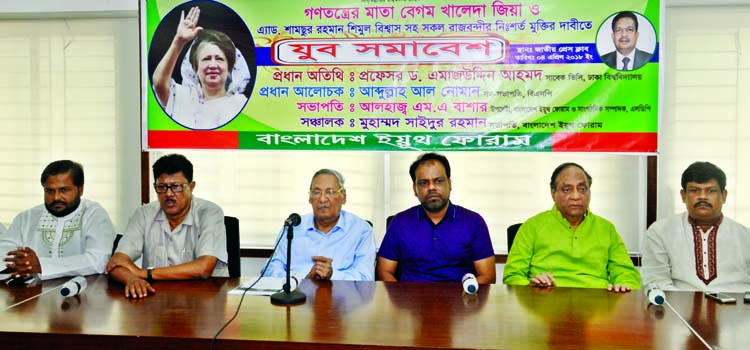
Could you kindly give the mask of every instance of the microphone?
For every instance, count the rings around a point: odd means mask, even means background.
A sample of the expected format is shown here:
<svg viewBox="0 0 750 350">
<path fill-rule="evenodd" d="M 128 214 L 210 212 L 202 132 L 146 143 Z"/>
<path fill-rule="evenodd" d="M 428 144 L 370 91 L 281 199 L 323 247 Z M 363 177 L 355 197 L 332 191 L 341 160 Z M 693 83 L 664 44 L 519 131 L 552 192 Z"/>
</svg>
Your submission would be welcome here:
<svg viewBox="0 0 750 350">
<path fill-rule="evenodd" d="M 462 278 L 463 289 L 465 293 L 471 294 L 475 294 L 478 290 L 479 285 L 474 274 L 470 273 L 466 273 Z"/>
<path fill-rule="evenodd" d="M 82 276 L 77 276 L 72 279 L 64 284 L 63 285 L 60 290 L 60 294 L 64 297 L 71 297 L 77 295 L 82 292 L 86 288 L 87 284 L 87 280 Z"/>
<path fill-rule="evenodd" d="M 287 305 L 303 303 L 306 301 L 306 295 L 298 290 L 292 290 L 291 275 L 290 267 L 292 263 L 291 260 L 292 245 L 294 226 L 298 226 L 301 221 L 301 217 L 296 213 L 292 213 L 285 221 L 285 227 L 287 231 L 286 238 L 287 236 L 287 248 L 286 271 L 286 282 L 283 286 L 283 291 L 278 292 L 271 295 L 271 303 L 276 304 Z"/>
<path fill-rule="evenodd" d="M 284 222 L 285 227 L 286 226 L 297 226 L 301 223 L 301 219 L 300 215 L 296 213 L 293 213 L 289 215 L 289 216 Z"/>
<path fill-rule="evenodd" d="M 650 287 L 645 289 L 644 288 L 646 296 L 651 304 L 659 305 L 663 304 L 666 300 L 666 298 L 665 293 L 658 288 L 656 287 Z"/>
</svg>

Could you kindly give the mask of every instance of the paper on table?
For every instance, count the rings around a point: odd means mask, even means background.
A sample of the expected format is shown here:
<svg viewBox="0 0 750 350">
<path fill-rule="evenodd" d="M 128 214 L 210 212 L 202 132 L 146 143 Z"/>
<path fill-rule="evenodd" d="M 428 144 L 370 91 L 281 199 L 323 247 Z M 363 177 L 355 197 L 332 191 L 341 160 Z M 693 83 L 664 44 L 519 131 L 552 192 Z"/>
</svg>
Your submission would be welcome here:
<svg viewBox="0 0 750 350">
<path fill-rule="evenodd" d="M 39 279 L 37 274 L 36 273 L 26 276 L 22 276 L 18 275 L 14 277 L 7 275 L 0 275 L 1 276 L 8 276 L 4 278 L 0 278 L 0 280 L 4 280 L 7 285 L 16 286 L 31 285 L 36 283 Z"/>
<path fill-rule="evenodd" d="M 6 267 L 6 268 L 1 271 L 0 272 L 0 280 L 5 280 L 11 277 L 11 269 Z"/>
<path fill-rule="evenodd" d="M 277 277 L 263 277 L 254 285 L 252 289 L 248 289 L 246 295 L 268 296 L 281 291 L 285 282 L 285 278 Z M 229 292 L 229 294 L 243 294 L 245 291 L 257 278 L 258 276 L 251 278 L 244 283 Z"/>
<path fill-rule="evenodd" d="M 37 274 L 30 275 L 31 278 L 24 278 L 22 283 L 17 283 L 21 281 L 14 281 L 18 278 L 14 278 L 10 275 L 13 270 L 14 269 L 6 268 L 0 271 L 0 280 L 10 285 L 12 280 L 14 280 L 13 285 L 18 285 L 31 284 L 38 279 Z"/>
</svg>

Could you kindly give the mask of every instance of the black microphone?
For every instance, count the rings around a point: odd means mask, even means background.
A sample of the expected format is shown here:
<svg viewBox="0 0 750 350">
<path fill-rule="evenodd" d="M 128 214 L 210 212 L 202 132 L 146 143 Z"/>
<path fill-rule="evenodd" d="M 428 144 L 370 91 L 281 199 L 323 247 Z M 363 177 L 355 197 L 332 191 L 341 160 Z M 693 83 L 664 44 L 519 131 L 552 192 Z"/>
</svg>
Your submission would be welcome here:
<svg viewBox="0 0 750 350">
<path fill-rule="evenodd" d="M 284 225 L 287 226 L 293 226 L 293 227 L 297 226 L 301 223 L 301 219 L 300 215 L 296 213 L 293 213 L 289 215 L 289 217 L 285 220 Z"/>
<path fill-rule="evenodd" d="M 291 263 L 291 257 L 293 234 L 293 227 L 297 226 L 301 223 L 301 219 L 300 215 L 296 213 L 292 213 L 285 221 L 284 225 L 287 230 L 287 248 L 286 271 L 286 282 L 283 286 L 283 291 L 275 293 L 271 295 L 271 303 L 276 304 L 287 305 L 303 303 L 306 301 L 306 295 L 298 290 L 291 290 L 291 273 L 290 269 Z"/>
</svg>

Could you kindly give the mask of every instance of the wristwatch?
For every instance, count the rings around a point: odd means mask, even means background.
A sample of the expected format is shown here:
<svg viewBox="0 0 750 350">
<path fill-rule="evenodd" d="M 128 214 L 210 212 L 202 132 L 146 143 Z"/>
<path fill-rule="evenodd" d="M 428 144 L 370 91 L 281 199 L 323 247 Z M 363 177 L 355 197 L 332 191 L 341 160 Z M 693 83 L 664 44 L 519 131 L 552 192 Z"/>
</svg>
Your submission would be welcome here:
<svg viewBox="0 0 750 350">
<path fill-rule="evenodd" d="M 153 280 L 152 272 L 154 269 L 154 267 L 150 267 L 148 268 L 147 269 L 147 280 L 148 282 L 152 282 Z"/>
</svg>

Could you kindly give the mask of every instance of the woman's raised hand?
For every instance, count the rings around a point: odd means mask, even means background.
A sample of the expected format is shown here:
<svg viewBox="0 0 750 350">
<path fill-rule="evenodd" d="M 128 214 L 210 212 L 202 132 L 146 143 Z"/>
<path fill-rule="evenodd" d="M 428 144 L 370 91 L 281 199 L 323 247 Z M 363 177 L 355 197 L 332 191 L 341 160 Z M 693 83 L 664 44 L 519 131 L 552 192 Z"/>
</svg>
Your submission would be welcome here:
<svg viewBox="0 0 750 350">
<path fill-rule="evenodd" d="M 200 13 L 200 9 L 196 6 L 191 8 L 186 17 L 182 11 L 181 13 L 180 22 L 177 28 L 175 39 L 181 41 L 182 44 L 186 43 L 194 39 L 204 28 L 196 26 L 199 18 Z"/>
</svg>

